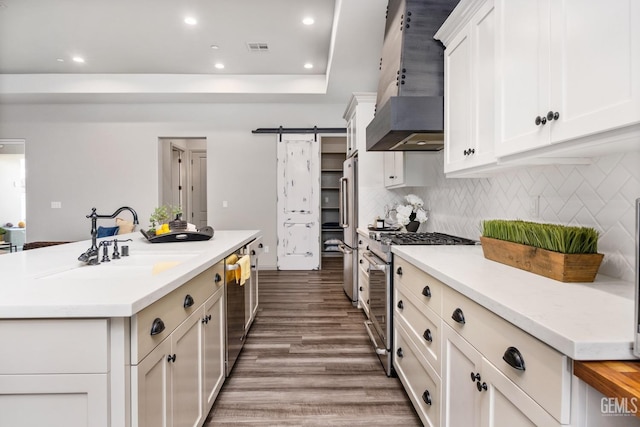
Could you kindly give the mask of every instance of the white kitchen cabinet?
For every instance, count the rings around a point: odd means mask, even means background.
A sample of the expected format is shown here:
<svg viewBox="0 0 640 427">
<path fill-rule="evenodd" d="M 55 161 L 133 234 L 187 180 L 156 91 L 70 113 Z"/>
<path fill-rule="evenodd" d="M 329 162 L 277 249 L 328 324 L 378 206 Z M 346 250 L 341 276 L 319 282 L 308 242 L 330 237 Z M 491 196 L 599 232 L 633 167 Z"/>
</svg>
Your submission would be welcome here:
<svg viewBox="0 0 640 427">
<path fill-rule="evenodd" d="M 353 93 L 351 98 L 343 115 L 347 125 L 346 158 L 350 157 L 360 150 L 362 152 L 366 152 L 366 128 L 373 118 L 375 109 L 376 93 L 371 93 L 360 92 Z"/>
<path fill-rule="evenodd" d="M 497 163 L 494 155 L 495 103 L 494 85 L 495 73 L 495 13 L 493 0 L 466 2 L 452 14 L 434 37 L 442 40 L 445 47 L 445 155 L 444 172 L 450 176 L 455 176 L 457 171 L 467 171 L 482 166 Z"/>
<path fill-rule="evenodd" d="M 596 0 L 535 0 L 495 0 L 496 28 L 497 89 L 496 94 L 496 156 L 505 156 L 540 148 L 640 123 L 640 3 L 627 0 L 604 2 Z"/>
<path fill-rule="evenodd" d="M 384 152 L 383 168 L 384 176 L 384 184 L 386 188 L 397 188 L 413 186 L 429 186 L 435 184 L 436 174 L 435 167 L 428 161 L 434 156 L 433 153 L 421 152 L 399 152 Z"/>
<path fill-rule="evenodd" d="M 225 362 L 224 358 L 225 350 L 225 308 L 224 293 L 220 295 L 215 294 L 205 302 L 204 308 L 203 345 L 203 385 L 204 389 L 203 396 L 205 402 L 204 409 L 206 414 L 212 406 L 222 386 L 225 379 Z"/>
<path fill-rule="evenodd" d="M 137 334 L 133 348 L 147 348 L 149 318 L 155 323 L 159 318 L 165 325 L 165 330 L 153 336 L 165 337 L 157 344 L 147 353 L 134 350 L 134 356 L 146 354 L 139 363 L 133 363 L 131 367 L 132 385 L 132 418 L 139 427 L 170 426 L 198 426 L 203 423 L 224 381 L 224 356 L 225 346 L 224 293 L 222 276 L 225 266 L 220 262 L 139 313 L 132 323 L 133 329 L 147 332 Z M 178 315 L 185 316 L 175 328 L 167 328 Z M 192 299 L 189 304 L 186 298 L 187 292 Z"/>
<path fill-rule="evenodd" d="M 483 427 L 510 426 L 561 426 L 558 422 L 520 388 L 506 377 L 470 344 L 446 324 L 443 328 L 444 352 L 443 381 L 443 425 L 450 426 Z"/>
<path fill-rule="evenodd" d="M 441 379 L 437 372 L 424 357 L 420 349 L 413 341 L 410 333 L 406 330 L 404 321 L 394 320 L 394 367 L 407 393 L 424 425 L 431 427 L 439 427 L 441 423 L 441 409 L 442 405 L 441 398 Z"/>
<path fill-rule="evenodd" d="M 458 334 L 445 324 L 442 329 L 443 351 L 444 356 L 442 373 L 443 381 L 443 418 L 446 426 L 457 426 L 480 427 L 481 399 L 482 395 L 477 388 L 477 381 L 484 379 L 480 373 L 482 366 L 482 355 Z"/>
<path fill-rule="evenodd" d="M 360 235 L 358 237 L 358 306 L 362 309 L 369 320 L 370 316 L 369 283 L 369 262 L 364 257 L 364 253 L 369 250 L 369 239 Z"/>
<path fill-rule="evenodd" d="M 247 245 L 247 252 L 251 258 L 251 274 L 250 281 L 245 284 L 245 331 L 248 332 L 257 314 L 258 306 L 259 272 L 259 258 L 263 251 L 262 237 L 259 237 Z"/>
<path fill-rule="evenodd" d="M 109 413 L 108 397 L 109 384 L 108 373 L 109 321 L 105 319 L 22 319 L 18 320 L 4 319 L 0 321 L 0 341 L 6 345 L 13 343 L 11 349 L 3 352 L 3 362 L 0 366 L 0 426 L 24 426 L 41 425 L 60 427 L 108 427 Z"/>
</svg>

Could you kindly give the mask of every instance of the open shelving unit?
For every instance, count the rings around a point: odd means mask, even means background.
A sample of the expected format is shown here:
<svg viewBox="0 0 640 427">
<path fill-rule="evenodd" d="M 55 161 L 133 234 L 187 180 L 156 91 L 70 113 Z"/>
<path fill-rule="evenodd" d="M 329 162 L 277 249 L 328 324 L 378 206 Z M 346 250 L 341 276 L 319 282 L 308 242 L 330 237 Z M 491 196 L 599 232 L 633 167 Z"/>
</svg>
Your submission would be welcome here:
<svg viewBox="0 0 640 427">
<path fill-rule="evenodd" d="M 343 230 L 339 223 L 339 189 L 340 179 L 343 175 L 343 163 L 346 158 L 346 137 L 338 136 L 322 138 L 321 151 L 321 252 L 322 256 L 340 256 L 343 254 L 338 251 L 338 242 L 343 240 Z"/>
</svg>

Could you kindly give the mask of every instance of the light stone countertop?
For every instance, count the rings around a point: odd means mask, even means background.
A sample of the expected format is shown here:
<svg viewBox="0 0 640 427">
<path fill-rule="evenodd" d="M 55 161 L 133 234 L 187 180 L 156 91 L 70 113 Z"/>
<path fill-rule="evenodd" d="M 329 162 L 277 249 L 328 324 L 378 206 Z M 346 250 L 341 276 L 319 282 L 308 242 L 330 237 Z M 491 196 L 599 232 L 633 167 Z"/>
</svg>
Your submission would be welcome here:
<svg viewBox="0 0 640 427">
<path fill-rule="evenodd" d="M 563 283 L 485 259 L 480 246 L 400 246 L 392 246 L 392 251 L 449 286 L 564 354 L 575 360 L 612 360 L 635 359 L 631 351 L 634 338 L 634 305 L 635 289 L 634 284 L 598 274 L 594 283 Z"/>
<path fill-rule="evenodd" d="M 0 256 L 0 318 L 65 318 L 88 317 L 129 317 L 161 298 L 257 237 L 262 233 L 257 230 L 216 230 L 213 237 L 207 241 L 164 243 L 150 243 L 138 232 L 116 236 L 120 239 L 132 238 L 132 242 L 120 243 L 119 248 L 128 244 L 130 256 L 95 266 L 90 266 L 77 261 L 78 256 L 90 247 L 90 240 L 18 252 Z M 109 249 L 110 259 L 113 251 L 112 245 Z M 109 237 L 97 241 L 114 239 Z"/>
</svg>

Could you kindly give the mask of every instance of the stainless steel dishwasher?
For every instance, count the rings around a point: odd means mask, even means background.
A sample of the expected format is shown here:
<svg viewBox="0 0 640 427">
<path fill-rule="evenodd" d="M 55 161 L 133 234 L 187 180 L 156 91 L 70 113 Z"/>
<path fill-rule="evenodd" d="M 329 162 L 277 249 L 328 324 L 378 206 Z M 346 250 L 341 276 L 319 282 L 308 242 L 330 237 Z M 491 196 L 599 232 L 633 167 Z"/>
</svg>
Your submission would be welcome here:
<svg viewBox="0 0 640 427">
<path fill-rule="evenodd" d="M 240 267 L 239 260 L 246 252 L 246 247 L 243 247 L 225 259 L 225 299 L 226 303 L 225 307 L 226 327 L 226 356 L 225 360 L 226 376 L 228 377 L 243 347 L 245 335 L 245 290 L 236 277 L 236 272 Z"/>
</svg>

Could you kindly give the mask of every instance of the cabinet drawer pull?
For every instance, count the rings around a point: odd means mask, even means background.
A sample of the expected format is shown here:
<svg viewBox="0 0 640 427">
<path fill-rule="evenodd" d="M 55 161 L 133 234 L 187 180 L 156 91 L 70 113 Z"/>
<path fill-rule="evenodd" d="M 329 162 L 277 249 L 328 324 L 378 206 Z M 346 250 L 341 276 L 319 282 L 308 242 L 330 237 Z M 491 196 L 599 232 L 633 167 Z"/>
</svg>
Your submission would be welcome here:
<svg viewBox="0 0 640 427">
<path fill-rule="evenodd" d="M 254 256 L 256 254 L 255 250 L 251 250 L 250 253 L 250 255 Z"/>
<path fill-rule="evenodd" d="M 517 348 L 513 347 L 509 347 L 505 352 L 502 359 L 512 367 L 517 370 L 525 371 L 525 364 L 524 359 L 522 355 Z"/>
<path fill-rule="evenodd" d="M 432 402 L 429 391 L 427 390 L 425 390 L 422 395 L 422 398 L 424 402 L 428 405 L 432 405 Z"/>
<path fill-rule="evenodd" d="M 170 362 L 175 363 L 176 357 L 176 355 L 174 354 L 172 355 L 168 355 L 167 357 L 167 361 Z"/>
<path fill-rule="evenodd" d="M 403 351 L 401 347 L 399 348 L 398 348 L 396 353 L 399 358 L 403 358 L 404 354 L 403 356 Z"/>
<path fill-rule="evenodd" d="M 486 383 L 487 382 L 482 382 L 482 384 L 479 380 L 476 384 L 478 391 L 479 392 L 486 391 L 488 387 Z"/>
<path fill-rule="evenodd" d="M 150 335 L 155 335 L 159 334 L 165 330 L 165 325 L 163 321 L 159 318 L 155 318 L 151 326 Z"/>
<path fill-rule="evenodd" d="M 463 312 L 460 308 L 456 308 L 453 313 L 451 317 L 453 320 L 460 324 L 465 324 L 465 318 Z"/>
<path fill-rule="evenodd" d="M 402 276 L 403 272 L 401 267 L 398 267 L 396 271 L 396 274 L 400 276 Z"/>
<path fill-rule="evenodd" d="M 363 291 L 363 287 L 361 285 L 359 288 L 360 293 L 361 292 Z"/>
<path fill-rule="evenodd" d="M 401 299 L 399 302 L 398 300 L 397 307 L 398 309 L 403 310 L 404 306 L 403 302 Z"/>
<path fill-rule="evenodd" d="M 183 304 L 183 308 L 185 308 L 185 309 L 194 305 L 194 301 L 193 297 L 189 294 L 187 294 L 184 299 Z"/>
<path fill-rule="evenodd" d="M 428 285 L 424 287 L 422 291 L 422 295 L 429 298 L 432 296 L 431 291 L 429 286 Z"/>
<path fill-rule="evenodd" d="M 426 341 L 431 342 L 433 341 L 432 335 L 430 329 L 426 329 L 424 333 L 423 332 L 423 337 Z"/>
<path fill-rule="evenodd" d="M 218 273 L 216 273 L 214 277 L 214 282 L 217 283 L 221 281 L 222 279 L 220 274 Z"/>
</svg>

